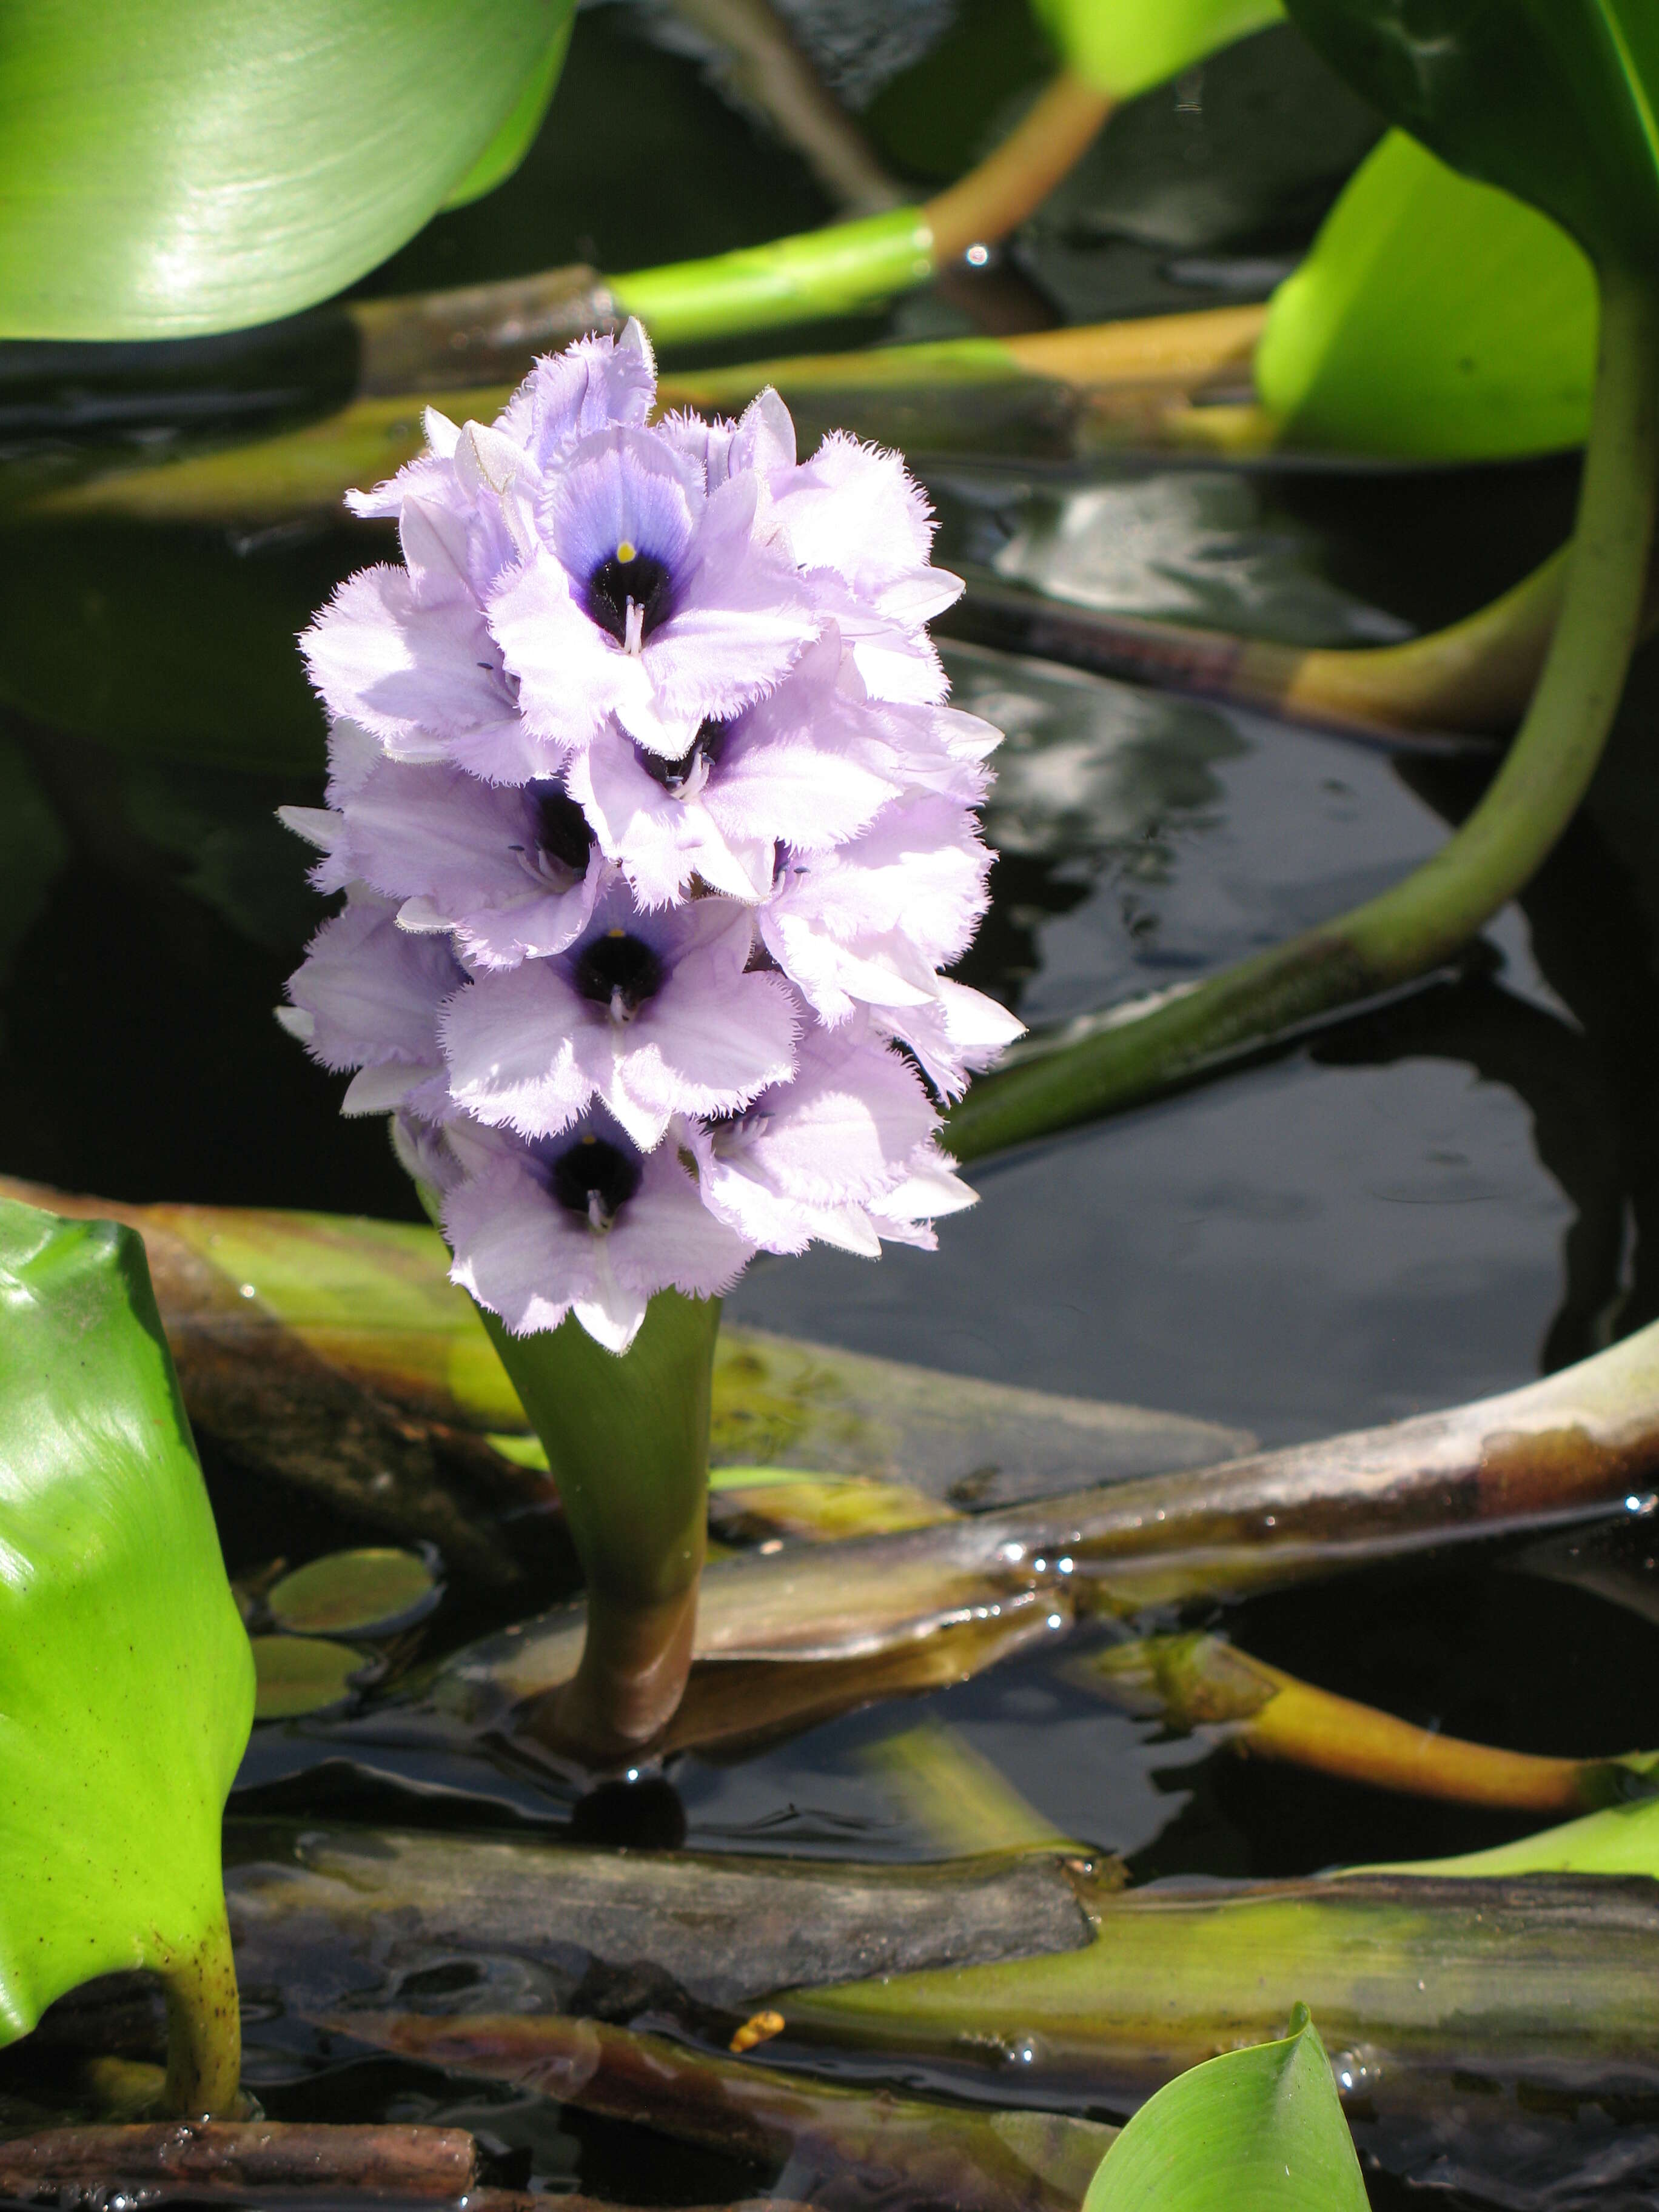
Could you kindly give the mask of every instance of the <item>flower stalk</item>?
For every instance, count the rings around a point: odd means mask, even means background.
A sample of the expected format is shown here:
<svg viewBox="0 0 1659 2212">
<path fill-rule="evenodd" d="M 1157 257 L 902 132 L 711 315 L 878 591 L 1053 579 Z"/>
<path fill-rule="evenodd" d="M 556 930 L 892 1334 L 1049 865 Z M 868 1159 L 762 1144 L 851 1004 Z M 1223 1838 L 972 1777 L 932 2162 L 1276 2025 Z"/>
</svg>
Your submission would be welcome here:
<svg viewBox="0 0 1659 2212">
<path fill-rule="evenodd" d="M 678 1709 L 691 1662 L 699 1582 L 705 1554 L 711 1376 L 720 1306 L 718 1298 L 688 1298 L 670 1289 L 653 1297 L 635 1341 L 620 1357 L 604 1349 L 572 1316 L 554 1330 L 514 1336 L 485 1308 L 479 1309 L 492 1340 L 546 1449 L 586 1579 L 586 1632 L 575 1677 L 535 1703 L 524 1717 L 521 1732 L 552 1753 L 595 1770 L 624 1764 L 648 1750 Z"/>
</svg>

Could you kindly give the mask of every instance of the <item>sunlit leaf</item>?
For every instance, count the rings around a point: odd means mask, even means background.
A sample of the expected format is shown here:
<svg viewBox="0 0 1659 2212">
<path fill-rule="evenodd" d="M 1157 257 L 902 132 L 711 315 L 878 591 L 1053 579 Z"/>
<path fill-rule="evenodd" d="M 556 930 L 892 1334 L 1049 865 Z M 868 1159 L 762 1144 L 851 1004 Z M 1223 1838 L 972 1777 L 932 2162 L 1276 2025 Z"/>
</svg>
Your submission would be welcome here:
<svg viewBox="0 0 1659 2212">
<path fill-rule="evenodd" d="M 177 1981 L 214 1964 L 224 1928 L 220 1857 L 220 1815 L 250 1728 L 254 1676 L 137 1234 L 110 1223 L 69 1221 L 11 1201 L 0 1204 L 0 2042 L 27 2032 L 52 2000 L 94 1975 L 147 1966 Z"/>
<path fill-rule="evenodd" d="M 1366 2212 L 1366 2191 L 1324 2049 L 1304 2007 L 1298 2006 L 1287 2039 L 1224 2054 L 1177 2077 L 1139 2110 L 1109 2150 L 1086 2195 L 1084 2212 Z"/>
<path fill-rule="evenodd" d="M 574 9 L 555 8 L 553 28 L 541 60 L 525 79 L 517 100 L 472 167 L 453 185 L 443 204 L 446 210 L 467 205 L 496 188 L 515 172 L 535 141 L 559 81 L 574 20 Z"/>
<path fill-rule="evenodd" d="M 1285 0 L 1290 17 L 1326 58 L 1389 118 L 1458 168 L 1539 207 L 1569 230 L 1597 260 L 1644 270 L 1659 256 L 1659 130 L 1653 110 L 1659 90 L 1659 11 L 1650 0 Z"/>
<path fill-rule="evenodd" d="M 1033 5 L 1066 63 L 1078 74 L 1118 100 L 1127 100 L 1182 72 L 1212 52 L 1283 18 L 1279 0 L 1033 0 Z"/>
<path fill-rule="evenodd" d="M 1567 447 L 1584 438 L 1595 368 L 1596 311 L 1593 272 L 1580 250 L 1559 227 L 1513 197 L 1458 175 L 1403 131 L 1390 132 L 1348 183 L 1304 262 L 1275 293 L 1254 363 L 1258 392 L 1291 442 L 1434 459 L 1485 459 Z"/>
<path fill-rule="evenodd" d="M 488 190 L 526 148 L 567 35 L 574 0 L 155 0 L 114 9 L 88 0 L 21 0 L 7 9 L 0 71 L 0 336 L 100 339 L 185 335 L 270 320 L 329 295 L 386 258 L 453 195 Z"/>
<path fill-rule="evenodd" d="M 1643 1876 L 1659 1881 L 1659 1800 L 1649 1798 L 1631 1804 L 1613 1806 L 1502 1845 L 1442 1860 L 1419 1862 L 1376 1870 L 1475 1877 L 1536 1874 L 1565 1874 Z"/>
</svg>

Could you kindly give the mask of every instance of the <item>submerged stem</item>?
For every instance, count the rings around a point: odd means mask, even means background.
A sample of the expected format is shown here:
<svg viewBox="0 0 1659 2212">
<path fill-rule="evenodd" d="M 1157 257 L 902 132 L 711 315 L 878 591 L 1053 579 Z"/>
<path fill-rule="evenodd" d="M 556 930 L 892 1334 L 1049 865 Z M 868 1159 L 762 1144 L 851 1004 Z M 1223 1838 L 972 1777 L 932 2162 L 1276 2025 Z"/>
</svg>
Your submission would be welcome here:
<svg viewBox="0 0 1659 2212">
<path fill-rule="evenodd" d="M 1238 1750 L 1367 1785 L 1431 1799 L 1529 1813 L 1573 1814 L 1650 1793 L 1651 1759 L 1638 1753 L 1622 1759 L 1571 1759 L 1510 1751 L 1420 1728 L 1372 1707 L 1310 1686 L 1240 1650 L 1218 1635 L 1200 1632 L 1162 1636 L 1109 1647 L 1079 1662 L 1073 1676 L 1137 1713 L 1157 1716 L 1173 1730 L 1218 1725 Z"/>
<path fill-rule="evenodd" d="M 1584 474 L 1560 617 L 1537 689 L 1516 739 L 1479 807 L 1444 847 L 1403 882 L 1361 907 L 1151 1008 L 981 1081 L 948 1117 L 951 1151 L 969 1159 L 1121 1107 L 1330 1012 L 1416 979 L 1450 957 L 1525 884 L 1554 843 L 1588 787 L 1619 701 L 1640 619 L 1659 462 L 1659 305 L 1648 287 L 1616 270 L 1603 273 L 1600 364 Z"/>
</svg>

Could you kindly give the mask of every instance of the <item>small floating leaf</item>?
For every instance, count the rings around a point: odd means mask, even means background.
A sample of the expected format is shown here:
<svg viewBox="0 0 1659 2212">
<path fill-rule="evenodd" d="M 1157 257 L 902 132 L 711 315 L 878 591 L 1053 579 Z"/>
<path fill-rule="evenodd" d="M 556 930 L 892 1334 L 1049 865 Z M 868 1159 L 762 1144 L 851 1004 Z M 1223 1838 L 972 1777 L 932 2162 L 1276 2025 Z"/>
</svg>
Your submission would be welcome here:
<svg viewBox="0 0 1659 2212">
<path fill-rule="evenodd" d="M 1085 2198 L 1084 2212 L 1368 2212 L 1365 2187 L 1324 2049 L 1304 2007 L 1297 2006 L 1287 2039 L 1224 2054 L 1178 2076 L 1139 2109 L 1108 2151 Z"/>
<path fill-rule="evenodd" d="M 397 1547 L 366 1547 L 329 1553 L 283 1577 L 268 1593 L 267 1605 L 273 1621 L 291 1634 L 360 1635 L 388 1632 L 408 1626 L 431 1610 L 440 1596 L 440 1586 L 430 1567 L 417 1553 Z"/>
<path fill-rule="evenodd" d="M 263 1721 L 296 1717 L 340 1704 L 349 1697 L 356 1681 L 373 1664 L 359 1649 L 319 1638 L 278 1635 L 251 1639 L 257 1678 L 255 1718 Z"/>
</svg>

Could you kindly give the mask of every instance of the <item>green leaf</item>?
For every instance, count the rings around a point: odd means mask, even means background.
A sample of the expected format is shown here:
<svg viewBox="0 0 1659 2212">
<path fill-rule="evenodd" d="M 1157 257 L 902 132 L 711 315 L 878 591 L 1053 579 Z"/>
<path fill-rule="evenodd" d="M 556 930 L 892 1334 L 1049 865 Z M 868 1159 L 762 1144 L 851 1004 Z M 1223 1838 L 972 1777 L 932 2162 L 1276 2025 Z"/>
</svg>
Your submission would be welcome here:
<svg viewBox="0 0 1659 2212">
<path fill-rule="evenodd" d="M 91 1977 L 117 1969 L 149 1966 L 166 1978 L 207 2038 L 230 2036 L 228 2080 L 234 2086 L 234 1980 L 229 1980 L 220 1856 L 221 1814 L 252 1724 L 252 1669 L 137 1234 L 108 1222 L 68 1221 L 12 1201 L 0 1203 L 0 2043 L 29 2031 L 47 2003 Z"/>
<path fill-rule="evenodd" d="M 1326 2054 L 1305 2008 L 1298 2005 L 1286 2039 L 1223 2054 L 1176 2078 L 1139 2109 L 1108 2151 L 1085 2197 L 1084 2212 L 1366 2212 L 1367 2195 Z"/>
<path fill-rule="evenodd" d="M 1460 176 L 1404 132 L 1390 132 L 1350 179 L 1301 265 L 1275 292 L 1254 362 L 1258 394 L 1283 424 L 1285 441 L 1431 459 L 1494 459 L 1580 444 L 1586 433 L 1595 361 L 1596 309 L 1594 274 L 1581 251 L 1557 224 L 1510 195 Z"/>
<path fill-rule="evenodd" d="M 1610 1807 L 1550 1829 L 1493 1848 L 1442 1860 L 1402 1863 L 1399 1866 L 1344 1869 L 1344 1873 L 1400 1872 L 1425 1875 L 1502 1876 L 1536 1874 L 1603 1875 L 1659 1879 L 1659 1801 L 1650 1797 L 1631 1804 Z"/>
<path fill-rule="evenodd" d="M 114 9 L 91 0 L 16 0 L 0 37 L 0 337 L 105 339 L 184 336 L 270 320 L 327 296 L 386 258 L 459 190 L 488 190 L 530 142 L 532 96 L 543 100 L 562 51 L 574 0 L 155 0 Z"/>
<path fill-rule="evenodd" d="M 1279 0 L 1033 0 L 1033 6 L 1069 69 L 1120 102 L 1132 98 L 1183 72 L 1215 51 L 1281 19 L 1284 12 Z"/>
<path fill-rule="evenodd" d="M 1285 0 L 1291 19 L 1336 68 L 1389 116 L 1455 167 L 1540 207 L 1570 231 L 1598 262 L 1644 271 L 1659 258 L 1659 9 L 1650 0 Z"/>
<path fill-rule="evenodd" d="M 452 188 L 444 203 L 444 211 L 469 204 L 502 185 L 520 167 L 538 136 L 560 78 L 574 21 L 574 9 L 558 12 L 546 52 L 534 72 L 526 79 L 517 101 L 477 161 Z"/>
</svg>

